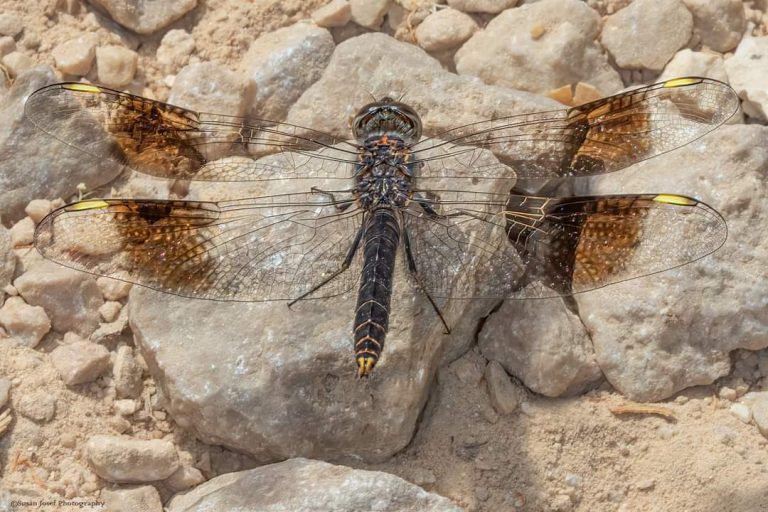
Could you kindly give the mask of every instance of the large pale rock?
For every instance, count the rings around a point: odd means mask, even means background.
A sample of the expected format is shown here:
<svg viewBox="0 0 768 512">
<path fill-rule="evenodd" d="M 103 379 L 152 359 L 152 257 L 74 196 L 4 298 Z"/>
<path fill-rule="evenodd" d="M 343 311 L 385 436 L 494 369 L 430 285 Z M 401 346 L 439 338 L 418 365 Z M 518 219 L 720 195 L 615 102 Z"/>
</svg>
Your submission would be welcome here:
<svg viewBox="0 0 768 512">
<path fill-rule="evenodd" d="M 478 76 L 486 83 L 501 85 L 521 90 L 543 93 L 562 86 L 582 82 L 589 83 L 606 95 L 616 92 L 624 86 L 618 74 L 609 64 L 607 58 L 595 41 L 600 29 L 600 16 L 585 3 L 578 0 L 543 0 L 502 12 L 491 21 L 484 30 L 477 33 L 459 49 L 455 57 L 456 68 L 459 74 Z"/>
<path fill-rule="evenodd" d="M 739 0 L 682 0 L 693 14 L 694 34 L 698 35 L 703 44 L 713 50 L 720 52 L 730 51 L 738 45 L 746 28 L 746 20 L 743 1 Z"/>
<path fill-rule="evenodd" d="M 135 289 L 131 298 L 131 323 L 137 344 L 168 401 L 167 408 L 178 423 L 194 430 L 201 439 L 247 452 L 260 461 L 272 461 L 300 455 L 339 460 L 383 460 L 408 444 L 443 350 L 457 358 L 473 341 L 477 324 L 493 306 L 485 301 L 453 301 L 443 306 L 454 332 L 448 337 L 425 297 L 414 287 L 405 272 L 403 262 L 397 263 L 391 321 L 384 354 L 371 380 L 361 383 L 354 378 L 351 327 L 355 304 L 355 277 L 346 296 L 320 301 L 303 301 L 289 311 L 284 303 L 224 304 L 183 299 Z M 305 94 L 292 111 L 301 124 L 349 136 L 347 122 L 350 105 L 355 109 L 371 100 L 368 93 L 398 95 L 406 89 L 431 130 L 480 119 L 523 111 L 552 109 L 554 102 L 522 93 L 482 84 L 478 79 L 450 74 L 422 50 L 378 33 L 349 40 L 338 47 L 327 74 Z M 309 185 L 281 179 L 268 193 L 305 191 Z M 190 186 L 190 196 L 200 199 L 210 198 L 212 186 Z M 242 197 L 249 194 L 250 188 L 239 184 L 228 193 Z M 347 182 L 336 181 L 333 187 L 347 186 Z M 493 180 L 483 180 L 483 186 L 493 186 Z M 218 196 L 229 197 L 223 188 Z M 315 179 L 310 185 L 321 186 Z"/>
<path fill-rule="evenodd" d="M 725 61 L 725 68 L 731 85 L 736 90 L 743 101 L 742 108 L 746 114 L 763 121 L 768 120 L 768 89 L 764 86 L 768 78 L 768 66 L 755 64 L 768 61 L 768 37 L 747 37 L 740 43 L 733 57 Z"/>
<path fill-rule="evenodd" d="M 78 184 L 83 182 L 90 190 L 110 181 L 121 171 L 120 167 L 102 159 L 91 159 L 76 149 L 60 142 L 38 129 L 24 117 L 24 100 L 35 90 L 58 80 L 49 67 L 36 67 L 17 79 L 8 93 L 0 99 L 0 149 L 0 213 L 5 223 L 21 219 L 25 214 L 24 209 L 31 198 L 42 198 L 65 197 L 74 193 Z M 77 140 L 99 140 L 102 130 L 80 119 L 73 119 L 68 124 L 72 134 L 77 134 Z M 107 146 L 93 147 L 94 152 L 107 151 Z"/>
<path fill-rule="evenodd" d="M 529 388 L 544 395 L 554 397 L 579 393 L 599 382 L 603 377 L 597 364 L 589 336 L 579 318 L 565 307 L 560 298 L 535 300 L 507 300 L 498 311 L 489 317 L 478 337 L 478 342 L 484 357 L 499 362 L 508 372 L 521 380 Z"/>
<path fill-rule="evenodd" d="M 518 2 L 518 0 L 448 0 L 448 5 L 453 8 L 464 12 L 475 13 L 488 13 L 495 14 L 507 9 L 514 7 Z"/>
<path fill-rule="evenodd" d="M 242 72 L 256 84 L 256 94 L 248 110 L 253 117 L 264 119 L 283 120 L 289 109 L 305 90 L 320 78 L 334 50 L 333 38 L 327 29 L 305 23 L 299 23 L 263 35 L 252 43 L 241 64 Z"/>
<path fill-rule="evenodd" d="M 72 331 L 86 337 L 92 333 L 99 324 L 100 318 L 98 309 L 104 302 L 94 277 L 88 274 L 70 269 L 49 261 L 44 261 L 36 265 L 16 279 L 14 285 L 27 303 L 44 308 L 51 318 L 53 329 L 61 333 Z"/>
<path fill-rule="evenodd" d="M 346 512 L 375 510 L 379 511 L 460 512 L 460 508 L 446 498 L 430 493 L 396 476 L 384 472 L 358 470 L 317 461 L 298 458 L 246 471 L 226 474 L 213 479 L 182 495 L 174 497 L 167 505 L 169 512 L 189 512 L 203 510 L 236 510 L 244 512 L 275 512 L 308 510 Z"/>
<path fill-rule="evenodd" d="M 693 18 L 690 12 L 680 0 L 635 0 L 628 6 L 607 18 L 600 37 L 600 41 L 613 57 L 620 68 L 628 69 L 638 69 L 661 70 L 677 51 L 687 44 L 691 37 L 693 25 Z"/>
<path fill-rule="evenodd" d="M 211 62 L 204 62 L 189 65 L 183 68 L 176 77 L 168 99 L 169 103 L 196 111 L 221 114 L 229 116 L 242 116 L 245 112 L 252 93 L 252 83 L 238 74 L 218 64 Z"/>
<path fill-rule="evenodd" d="M 95 435 L 88 440 L 85 449 L 87 459 L 94 472 L 107 481 L 119 483 L 129 483 L 150 482 L 167 478 L 175 472 L 179 466 L 178 455 L 173 444 L 163 440 L 139 440 L 126 437 L 103 435 Z"/>
<path fill-rule="evenodd" d="M 114 21 L 140 34 L 150 34 L 167 26 L 183 16 L 197 5 L 197 0 L 95 0 L 93 3 L 107 11 Z"/>
<path fill-rule="evenodd" d="M 765 306 L 765 291 L 768 286 L 768 237 L 764 231 L 768 214 L 768 128 L 752 125 L 728 125 L 685 147 L 639 164 L 630 170 L 597 180 L 595 191 L 601 193 L 668 191 L 700 198 L 719 210 L 728 223 L 728 240 L 718 252 L 690 265 L 645 278 L 633 280 L 576 296 L 581 316 L 591 335 L 600 367 L 609 381 L 620 391 L 633 399 L 643 401 L 664 399 L 689 386 L 708 384 L 730 372 L 730 352 L 738 348 L 757 350 L 768 346 L 768 310 Z M 693 233 L 691 239 L 670 240 L 670 244 L 697 242 Z"/>
</svg>

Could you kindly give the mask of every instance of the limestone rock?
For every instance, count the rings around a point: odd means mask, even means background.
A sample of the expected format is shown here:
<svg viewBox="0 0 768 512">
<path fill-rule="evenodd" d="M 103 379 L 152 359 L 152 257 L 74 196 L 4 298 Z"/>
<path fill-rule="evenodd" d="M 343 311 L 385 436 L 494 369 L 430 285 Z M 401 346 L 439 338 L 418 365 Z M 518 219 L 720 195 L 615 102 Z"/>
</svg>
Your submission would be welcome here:
<svg viewBox="0 0 768 512">
<path fill-rule="evenodd" d="M 198 468 L 182 465 L 169 477 L 164 482 L 172 491 L 177 492 L 185 491 L 204 482 L 205 478 Z"/>
<path fill-rule="evenodd" d="M 515 387 L 501 365 L 495 361 L 490 361 L 486 367 L 485 376 L 491 403 L 494 408 L 499 414 L 504 415 L 512 413 L 517 407 L 520 401 Z"/>
<path fill-rule="evenodd" d="M 0 310 L 0 325 L 5 328 L 6 332 L 15 339 L 25 345 L 31 347 L 35 347 L 40 341 L 50 330 L 51 326 L 51 322 L 43 308 L 38 306 L 27 305 L 21 297 L 9 297 L 8 299 Z"/>
<path fill-rule="evenodd" d="M 173 444 L 167 441 L 159 440 L 137 440 L 126 437 L 102 435 L 95 435 L 90 438 L 85 446 L 87 460 L 95 473 L 107 481 L 119 483 L 133 483 L 148 482 L 165 479 L 175 472 L 179 466 L 178 456 Z"/>
<path fill-rule="evenodd" d="M 691 37 L 693 26 L 693 17 L 690 12 L 680 0 L 636 0 L 606 19 L 601 35 L 600 41 L 613 57 L 620 68 L 628 69 L 645 69 L 657 71 L 661 70 L 677 51 L 686 45 Z"/>
<path fill-rule="evenodd" d="M 704 45 L 717 52 L 727 52 L 735 48 L 739 43 L 746 28 L 746 20 L 743 2 L 739 0 L 682 0 L 693 15 L 693 26 L 694 34 L 698 35 Z"/>
<path fill-rule="evenodd" d="M 13 37 L 7 36 L 0 36 L 0 58 L 1 58 L 13 52 L 17 49 L 15 41 Z"/>
<path fill-rule="evenodd" d="M 308 24 L 299 23 L 264 35 L 253 42 L 241 64 L 242 72 L 256 84 L 256 94 L 248 110 L 251 116 L 262 119 L 283 120 L 289 109 L 307 88 L 319 79 L 325 69 L 334 50 L 333 38 L 328 30 Z"/>
<path fill-rule="evenodd" d="M 142 368 L 138 363 L 133 355 L 131 347 L 124 345 L 118 348 L 113 367 L 113 376 L 115 383 L 116 394 L 118 398 L 137 398 L 140 394 L 142 390 Z"/>
<path fill-rule="evenodd" d="M 351 17 L 354 22 L 363 27 L 375 30 L 381 26 L 392 0 L 350 0 L 351 8 Z"/>
<path fill-rule="evenodd" d="M 689 386 L 706 385 L 729 373 L 731 365 L 729 353 L 738 348 L 757 350 L 768 346 L 768 313 L 764 301 L 768 278 L 765 269 L 768 264 L 768 238 L 764 235 L 761 220 L 768 211 L 768 191 L 764 177 L 768 164 L 768 128 L 752 125 L 727 125 L 682 148 L 638 164 L 629 172 L 619 173 L 596 180 L 594 193 L 615 193 L 653 190 L 683 193 L 703 200 L 718 210 L 728 222 L 728 240 L 719 251 L 697 262 L 653 276 L 636 279 L 576 296 L 582 319 L 590 332 L 599 366 L 612 385 L 633 400 L 648 401 L 664 399 Z M 696 244 L 695 240 L 678 242 Z"/>
<path fill-rule="evenodd" d="M 56 414 L 56 397 L 47 390 L 40 389 L 21 396 L 15 408 L 21 415 L 37 423 L 46 423 L 52 421 Z"/>
<path fill-rule="evenodd" d="M 90 189 L 111 181 L 120 171 L 120 167 L 103 159 L 89 159 L 84 153 L 58 141 L 49 135 L 41 131 L 24 117 L 24 101 L 35 90 L 58 80 L 50 68 L 37 66 L 16 80 L 8 93 L 0 98 L 0 117 L 3 121 L 0 125 L 0 180 L 4 184 L 0 191 L 0 214 L 5 222 L 14 222 L 24 217 L 24 210 L 31 197 L 44 198 L 65 197 L 74 193 L 78 183 L 83 182 Z M 68 129 L 92 141 L 100 139 L 103 130 L 80 119 L 69 122 Z M 106 151 L 106 146 L 93 147 L 94 152 Z"/>
<path fill-rule="evenodd" d="M 94 33 L 88 33 L 61 43 L 52 50 L 52 54 L 56 63 L 56 67 L 61 71 L 70 75 L 83 76 L 87 75 L 91 68 L 96 55 L 96 46 L 98 42 L 98 36 Z"/>
<path fill-rule="evenodd" d="M 768 120 L 768 91 L 764 86 L 768 77 L 768 67 L 755 64 L 768 61 L 768 37 L 749 37 L 742 40 L 732 58 L 725 60 L 725 67 L 731 86 L 736 90 L 743 101 L 742 108 L 746 114 L 762 121 Z"/>
<path fill-rule="evenodd" d="M 2 57 L 0 61 L 11 78 L 16 78 L 18 77 L 35 66 L 35 61 L 25 54 L 19 51 L 14 51 Z"/>
<path fill-rule="evenodd" d="M 15 247 L 28 246 L 32 243 L 33 240 L 35 224 L 30 217 L 25 217 L 13 226 L 10 231 L 12 245 Z"/>
<path fill-rule="evenodd" d="M 712 78 L 728 83 L 728 78 L 722 56 L 713 53 L 695 52 L 689 49 L 683 49 L 676 54 L 665 67 L 664 70 L 658 80 L 660 81 L 678 77 L 691 76 L 698 76 L 703 77 Z"/>
<path fill-rule="evenodd" d="M 157 61 L 166 73 L 175 73 L 188 63 L 190 55 L 194 52 L 196 43 L 192 35 L 183 30 L 177 29 L 173 29 L 168 31 L 164 36 L 157 51 Z M 216 75 L 212 75 L 206 78 L 212 78 Z"/>
<path fill-rule="evenodd" d="M 351 20 L 351 7 L 348 0 L 332 0 L 331 2 L 313 12 L 312 19 L 319 27 L 328 28 L 345 26 Z"/>
<path fill-rule="evenodd" d="M 482 353 L 488 359 L 499 362 L 506 370 L 535 392 L 552 397 L 580 393 L 599 382 L 602 377 L 600 370 L 596 363 L 589 336 L 578 317 L 569 311 L 560 299 L 542 299 L 540 300 L 506 301 L 499 311 L 489 317 L 478 337 L 478 343 Z"/>
<path fill-rule="evenodd" d="M 95 0 L 93 3 L 107 11 L 114 21 L 140 34 L 150 34 L 164 28 L 183 16 L 197 5 L 197 0 Z"/>
<path fill-rule="evenodd" d="M 93 381 L 109 369 L 110 363 L 109 351 L 103 346 L 87 341 L 81 341 L 75 343 L 59 346 L 51 352 L 51 360 L 65 384 L 71 386 Z"/>
<path fill-rule="evenodd" d="M 0 225 L 0 288 L 4 288 L 10 284 L 14 276 L 16 266 L 16 262 L 11 239 L 10 230 L 6 229 L 4 226 Z M 2 304 L 2 299 L 0 299 L 0 307 Z"/>
<path fill-rule="evenodd" d="M 469 16 L 457 10 L 448 8 L 439 10 L 425 18 L 423 22 L 416 28 L 415 34 L 418 45 L 430 52 L 442 51 L 456 48 L 470 38 L 479 28 L 476 22 Z"/>
<path fill-rule="evenodd" d="M 111 301 L 118 301 L 128 297 L 130 291 L 133 285 L 129 282 L 103 277 L 98 277 L 96 283 L 103 295 L 104 299 Z"/>
<path fill-rule="evenodd" d="M 145 485 L 132 488 L 104 489 L 100 496 L 104 501 L 107 508 L 110 512 L 162 512 L 163 510 L 161 499 L 157 490 L 152 485 Z"/>
<path fill-rule="evenodd" d="M 116 45 L 108 45 L 96 49 L 96 61 L 98 77 L 99 81 L 106 86 L 119 89 L 124 87 L 130 83 L 134 77 L 138 60 L 138 55 L 133 51 L 127 48 Z"/>
<path fill-rule="evenodd" d="M 542 93 L 567 85 L 574 85 L 579 82 L 586 82 L 597 88 L 605 95 L 616 92 L 624 86 L 618 74 L 609 64 L 607 58 L 595 41 L 600 29 L 600 16 L 585 3 L 578 0 L 544 0 L 504 11 L 489 22 L 485 30 L 478 32 L 460 48 L 455 57 L 456 68 L 459 74 L 477 76 L 485 82 L 527 91 Z"/>
<path fill-rule="evenodd" d="M 12 384 L 10 380 L 6 378 L 0 378 L 0 410 L 7 404 Z"/>
<path fill-rule="evenodd" d="M 29 202 L 24 211 L 31 219 L 35 224 L 39 223 L 53 209 L 52 202 L 44 199 L 36 199 Z"/>
<path fill-rule="evenodd" d="M 16 279 L 14 285 L 27 303 L 44 308 L 51 317 L 53 329 L 59 332 L 73 331 L 83 336 L 89 336 L 98 325 L 100 320 L 98 309 L 104 302 L 94 278 L 88 274 L 70 269 L 49 261 L 43 261 Z"/>
<path fill-rule="evenodd" d="M 448 0 L 448 5 L 453 8 L 460 11 L 470 13 L 488 13 L 495 14 L 516 6 L 519 0 Z"/>
<path fill-rule="evenodd" d="M 217 64 L 210 62 L 187 65 L 177 76 L 168 99 L 169 103 L 196 111 L 222 114 L 230 116 L 242 116 L 245 112 L 251 87 L 248 81 L 243 79 L 237 74 Z"/>
<path fill-rule="evenodd" d="M 460 512 L 460 508 L 445 498 L 428 492 L 391 474 L 373 471 L 358 470 L 317 461 L 298 458 L 245 471 L 221 475 L 186 493 L 176 496 L 167 504 L 169 512 L 191 512 L 195 510 L 234 510 L 272 512 L 308 509 L 339 512 L 352 512 L 364 510 L 408 511 L 431 512 Z"/>
<path fill-rule="evenodd" d="M 23 24 L 22 19 L 19 14 L 11 11 L 5 11 L 0 14 L 0 35 L 15 37 L 21 33 L 23 29 Z"/>
</svg>

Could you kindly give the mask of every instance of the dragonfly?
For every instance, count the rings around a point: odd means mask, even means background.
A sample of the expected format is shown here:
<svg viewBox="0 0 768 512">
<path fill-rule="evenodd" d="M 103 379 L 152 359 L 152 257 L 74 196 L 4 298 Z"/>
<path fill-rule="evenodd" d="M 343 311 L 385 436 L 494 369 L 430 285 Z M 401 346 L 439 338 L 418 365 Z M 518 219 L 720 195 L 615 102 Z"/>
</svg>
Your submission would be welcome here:
<svg viewBox="0 0 768 512">
<path fill-rule="evenodd" d="M 566 296 L 674 268 L 695 261 L 717 250 L 728 236 L 725 220 L 715 209 L 692 197 L 670 193 L 561 197 L 551 194 L 527 194 L 516 188 L 518 181 L 603 175 L 686 145 L 726 122 L 739 108 L 738 96 L 727 84 L 708 78 L 688 77 L 668 80 L 570 108 L 500 117 L 425 135 L 417 110 L 389 96 L 363 106 L 352 121 L 350 140 L 289 123 L 198 112 L 92 84 L 63 83 L 46 86 L 29 95 L 24 113 L 41 130 L 84 153 L 156 178 L 208 182 L 261 182 L 282 185 L 308 179 L 316 185 L 302 191 L 214 201 L 113 198 L 80 200 L 54 210 L 37 225 L 33 244 L 44 257 L 68 267 L 129 282 L 178 296 L 225 301 L 296 301 L 335 297 L 358 289 L 352 336 L 358 377 L 368 377 L 381 356 L 388 328 L 396 261 L 400 261 L 447 331 L 451 330 L 438 304 L 441 299 L 522 299 Z"/>
</svg>

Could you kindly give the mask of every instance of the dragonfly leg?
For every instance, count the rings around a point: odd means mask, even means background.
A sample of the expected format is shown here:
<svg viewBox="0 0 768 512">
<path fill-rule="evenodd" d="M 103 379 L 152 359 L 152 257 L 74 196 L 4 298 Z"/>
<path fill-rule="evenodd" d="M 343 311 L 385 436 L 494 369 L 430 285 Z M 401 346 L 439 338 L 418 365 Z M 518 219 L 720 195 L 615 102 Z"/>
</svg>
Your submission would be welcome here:
<svg viewBox="0 0 768 512">
<path fill-rule="evenodd" d="M 330 197 L 333 204 L 337 211 L 341 213 L 345 211 L 354 203 L 354 199 L 337 200 L 332 192 L 327 191 L 320 189 L 316 187 L 311 187 L 311 192 L 323 195 Z"/>
<path fill-rule="evenodd" d="M 441 311 L 427 289 L 423 284 L 418 273 L 411 249 L 408 232 L 407 228 L 403 227 L 403 239 L 407 262 L 409 271 L 413 277 L 421 291 L 423 292 L 429 301 L 445 328 L 445 334 L 450 334 L 451 330 L 446 321 Z"/>
<path fill-rule="evenodd" d="M 292 301 L 288 305 L 289 308 L 299 301 L 310 295 L 334 279 L 348 269 L 355 254 L 356 254 L 364 229 L 364 223 L 359 229 L 340 268 L 327 278 L 313 287 L 308 291 Z"/>
<path fill-rule="evenodd" d="M 413 198 L 430 218 L 438 218 L 443 217 L 435 211 L 429 203 L 428 198 L 424 197 L 418 196 L 414 194 Z M 435 196 L 431 192 L 426 192 L 426 194 Z"/>
</svg>

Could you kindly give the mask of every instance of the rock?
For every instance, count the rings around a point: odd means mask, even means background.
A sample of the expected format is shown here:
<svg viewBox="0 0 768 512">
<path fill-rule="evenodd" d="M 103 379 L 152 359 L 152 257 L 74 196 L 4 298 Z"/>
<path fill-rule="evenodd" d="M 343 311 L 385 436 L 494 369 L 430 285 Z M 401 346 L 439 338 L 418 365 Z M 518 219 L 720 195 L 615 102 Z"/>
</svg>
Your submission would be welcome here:
<svg viewBox="0 0 768 512">
<path fill-rule="evenodd" d="M 197 5 L 197 0 L 94 0 L 93 3 L 107 11 L 113 20 L 127 28 L 139 34 L 150 34 L 164 28 L 185 15 Z"/>
<path fill-rule="evenodd" d="M 96 474 L 107 481 L 118 483 L 138 483 L 162 480 L 173 474 L 179 467 L 178 455 L 173 444 L 167 441 L 159 440 L 139 440 L 125 437 L 102 435 L 95 435 L 90 438 L 86 445 L 86 457 L 91 467 Z"/>
<path fill-rule="evenodd" d="M 85 158 L 84 153 L 58 141 L 34 126 L 24 115 L 24 102 L 33 91 L 58 80 L 49 67 L 36 67 L 16 79 L 9 92 L 0 98 L 0 149 L 0 181 L 4 184 L 0 190 L 0 214 L 5 222 L 14 222 L 24 217 L 24 210 L 31 197 L 65 197 L 75 193 L 77 184 L 83 182 L 89 189 L 93 189 L 112 180 L 121 171 L 120 167 L 104 158 L 96 159 Z M 74 118 L 67 126 L 71 131 L 92 142 L 103 138 L 103 129 Z M 93 149 L 95 154 L 106 154 L 107 144 L 98 143 Z"/>
<path fill-rule="evenodd" d="M 190 512 L 194 510 L 257 510 L 261 512 L 271 512 L 312 509 L 325 511 L 348 512 L 367 510 L 436 512 L 458 512 L 462 510 L 445 498 L 428 492 L 391 474 L 374 471 L 358 470 L 317 461 L 298 458 L 245 471 L 221 475 L 190 491 L 172 498 L 167 505 L 168 512 Z"/>
<path fill-rule="evenodd" d="M 762 121 L 768 120 L 768 91 L 762 86 L 768 78 L 768 67 L 761 65 L 756 65 L 756 62 L 768 62 L 768 37 L 749 37 L 743 39 L 736 50 L 733 56 L 725 61 L 725 68 L 728 75 L 730 85 L 736 90 L 743 101 L 742 108 L 746 114 Z"/>
<path fill-rule="evenodd" d="M 251 89 L 251 84 L 235 73 L 217 64 L 208 62 L 187 65 L 177 76 L 168 99 L 169 103 L 196 111 L 223 114 L 229 116 L 242 116 L 245 112 Z"/>
<path fill-rule="evenodd" d="M 0 410 L 8 403 L 9 395 L 12 384 L 10 380 L 6 378 L 0 378 Z"/>
<path fill-rule="evenodd" d="M 64 73 L 79 76 L 83 76 L 87 75 L 91 68 L 96 55 L 96 46 L 98 43 L 98 36 L 94 33 L 88 33 L 76 38 L 65 41 L 54 48 L 52 52 L 57 68 Z"/>
<path fill-rule="evenodd" d="M 646 69 L 659 72 L 676 52 L 687 44 L 691 37 L 693 25 L 693 17 L 690 12 L 680 0 L 635 0 L 628 6 L 620 10 L 606 19 L 600 38 L 602 44 L 614 58 L 618 66 L 625 69 Z"/>
<path fill-rule="evenodd" d="M 425 18 L 423 22 L 416 28 L 415 34 L 418 45 L 428 51 L 433 52 L 449 50 L 457 47 L 469 39 L 479 28 L 476 22 L 469 16 L 457 10 L 448 8 L 439 10 Z"/>
<path fill-rule="evenodd" d="M 34 231 L 35 227 L 34 223 L 30 217 L 25 217 L 13 226 L 10 231 L 12 245 L 15 247 L 28 246 L 33 242 Z"/>
<path fill-rule="evenodd" d="M 477 76 L 487 83 L 500 85 L 521 90 L 544 93 L 562 86 L 585 82 L 597 88 L 605 95 L 616 92 L 624 86 L 619 75 L 609 64 L 607 58 L 595 41 L 600 30 L 600 16 L 585 3 L 578 0 L 543 0 L 503 12 L 490 21 L 484 31 L 478 32 L 460 48 L 455 57 L 456 68 L 459 74 Z"/>
<path fill-rule="evenodd" d="M 578 317 L 566 309 L 561 299 L 543 299 L 541 300 L 507 300 L 499 311 L 489 317 L 478 337 L 478 344 L 485 358 L 498 362 L 511 374 L 518 378 L 529 388 L 538 393 L 552 397 L 577 394 L 593 386 L 603 378 L 596 363 L 589 336 Z"/>
<path fill-rule="evenodd" d="M 18 78 L 21 74 L 35 66 L 35 61 L 20 51 L 14 51 L 2 57 L 0 61 L 11 78 Z"/>
<path fill-rule="evenodd" d="M 10 231 L 0 224 L 0 287 L 4 288 L 9 286 L 14 276 L 16 261 L 11 239 Z M 0 299 L 0 306 L 2 306 L 2 299 Z"/>
<path fill-rule="evenodd" d="M 658 80 L 661 81 L 677 77 L 694 76 L 713 78 L 724 82 L 728 82 L 728 78 L 722 56 L 713 53 L 695 52 L 689 49 L 683 49 L 677 53 L 667 65 Z"/>
<path fill-rule="evenodd" d="M 351 8 L 351 20 L 363 27 L 375 30 L 379 28 L 382 24 L 385 16 L 390 6 L 391 0 L 350 0 Z"/>
<path fill-rule="evenodd" d="M 318 80 L 325 69 L 334 50 L 333 38 L 328 30 L 308 24 L 299 23 L 263 35 L 253 42 L 248 52 L 241 62 L 241 71 L 256 84 L 256 93 L 252 103 L 248 109 L 250 116 L 262 119 L 283 120 L 289 109 L 309 86 Z"/>
<path fill-rule="evenodd" d="M 0 310 L 0 323 L 5 329 L 8 334 L 19 342 L 27 346 L 34 348 L 46 334 L 50 331 L 51 323 L 45 311 L 42 307 L 28 305 L 21 297 L 9 297 L 3 306 Z"/>
<path fill-rule="evenodd" d="M 351 7 L 348 0 L 333 0 L 312 13 L 312 19 L 316 25 L 323 28 L 342 27 L 349 23 L 351 16 Z"/>
<path fill-rule="evenodd" d="M 40 389 L 21 396 L 15 409 L 21 415 L 37 423 L 46 423 L 50 421 L 55 417 L 56 411 L 56 397 L 47 390 Z"/>
<path fill-rule="evenodd" d="M 727 125 L 682 148 L 638 164 L 632 170 L 595 180 L 594 193 L 635 192 L 639 190 L 675 191 L 699 198 L 719 210 L 728 223 L 728 241 L 719 251 L 695 263 L 646 278 L 635 279 L 576 296 L 582 319 L 590 333 L 600 368 L 612 385 L 633 401 L 654 401 L 664 399 L 687 387 L 708 384 L 729 373 L 731 367 L 730 352 L 738 348 L 757 350 L 768 346 L 768 311 L 763 303 L 768 279 L 765 269 L 768 264 L 768 238 L 759 219 L 768 213 L 768 190 L 764 177 L 768 162 L 768 128 L 754 125 Z"/>
<path fill-rule="evenodd" d="M 0 13 L 0 35 L 9 36 L 14 38 L 20 34 L 24 28 L 23 20 L 19 14 L 9 11 Z"/>
<path fill-rule="evenodd" d="M 0 58 L 1 58 L 17 50 L 16 44 L 13 37 L 7 36 L 2 36 L 0 39 Z"/>
<path fill-rule="evenodd" d="M 39 223 L 46 215 L 52 211 L 53 207 L 51 201 L 45 200 L 37 199 L 29 202 L 29 204 L 25 207 L 24 211 L 31 219 L 35 224 Z"/>
<path fill-rule="evenodd" d="M 169 477 L 164 482 L 171 491 L 178 492 L 185 491 L 204 482 L 205 478 L 201 472 L 195 467 L 182 465 Z"/>
<path fill-rule="evenodd" d="M 754 421 L 760 432 L 764 437 L 768 438 L 768 392 L 751 392 L 746 394 L 743 398 L 744 403 L 748 405 L 751 411 L 752 418 Z"/>
<path fill-rule="evenodd" d="M 131 347 L 123 345 L 118 348 L 113 367 L 113 374 L 116 393 L 118 398 L 138 398 L 143 388 L 142 375 L 143 370 L 134 357 Z"/>
<path fill-rule="evenodd" d="M 133 414 L 140 408 L 140 404 L 136 400 L 128 399 L 120 399 L 113 402 L 114 409 L 117 414 L 121 416 L 129 416 Z"/>
<path fill-rule="evenodd" d="M 741 421 L 746 424 L 750 423 L 752 417 L 752 413 L 750 409 L 747 405 L 737 403 L 730 406 L 730 412 Z"/>
<path fill-rule="evenodd" d="M 185 31 L 180 29 L 174 29 L 167 32 L 163 38 L 157 52 L 157 61 L 165 72 L 174 74 L 189 62 L 190 55 L 194 52 L 196 44 L 192 35 Z"/>
<path fill-rule="evenodd" d="M 69 386 L 91 382 L 100 376 L 109 369 L 110 365 L 109 351 L 104 347 L 88 341 L 83 341 L 59 346 L 51 352 L 51 360 L 65 384 Z"/>
<path fill-rule="evenodd" d="M 499 13 L 504 10 L 517 6 L 518 0 L 448 0 L 448 5 L 457 10 L 470 13 L 489 13 L 494 14 Z"/>
<path fill-rule="evenodd" d="M 89 336 L 98 325 L 100 319 L 98 308 L 104 303 L 94 278 L 88 274 L 70 269 L 49 261 L 43 261 L 16 279 L 14 285 L 27 303 L 44 308 L 51 317 L 53 329 L 61 333 L 73 331 L 85 337 Z"/>
<path fill-rule="evenodd" d="M 138 57 L 137 53 L 127 48 L 115 45 L 109 45 L 100 47 L 96 49 L 96 59 L 98 78 L 101 83 L 109 87 L 116 88 L 122 88 L 129 84 L 133 79 L 136 71 Z"/>
<path fill-rule="evenodd" d="M 161 499 L 157 490 L 152 485 L 146 485 L 128 489 L 122 488 L 110 490 L 111 489 L 104 489 L 100 496 L 103 500 L 107 508 L 111 512 L 162 512 L 163 510 Z"/>
<path fill-rule="evenodd" d="M 116 320 L 122 308 L 122 304 L 118 302 L 114 301 L 108 301 L 103 304 L 98 310 L 100 315 L 105 322 L 112 322 Z"/>
<path fill-rule="evenodd" d="M 128 297 L 130 291 L 133 285 L 129 282 L 103 277 L 99 277 L 96 281 L 100 291 L 103 295 L 104 299 L 111 301 L 118 301 Z"/>
<path fill-rule="evenodd" d="M 485 376 L 489 395 L 491 403 L 498 414 L 505 415 L 512 413 L 517 407 L 520 401 L 517 390 L 507 374 L 499 363 L 495 361 L 490 361 L 486 367 Z"/>
<path fill-rule="evenodd" d="M 738 45 L 747 26 L 743 3 L 739 0 L 682 0 L 693 15 L 693 26 L 694 34 L 699 36 L 702 44 L 713 50 L 723 53 L 732 50 Z"/>
<path fill-rule="evenodd" d="M 120 311 L 117 319 L 113 322 L 107 323 L 103 323 L 91 334 L 90 339 L 92 342 L 105 345 L 109 345 L 118 342 L 123 334 L 127 332 L 128 324 L 128 307 L 123 307 Z"/>
</svg>

